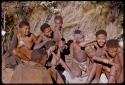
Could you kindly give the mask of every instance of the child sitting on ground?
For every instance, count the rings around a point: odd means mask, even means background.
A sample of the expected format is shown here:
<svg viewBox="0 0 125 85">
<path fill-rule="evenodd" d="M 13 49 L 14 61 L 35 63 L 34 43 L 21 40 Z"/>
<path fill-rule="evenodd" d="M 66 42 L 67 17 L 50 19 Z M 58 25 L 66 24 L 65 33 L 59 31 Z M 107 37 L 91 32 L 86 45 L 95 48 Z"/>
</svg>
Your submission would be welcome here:
<svg viewBox="0 0 125 85">
<path fill-rule="evenodd" d="M 37 40 L 35 45 L 34 48 L 35 49 L 40 48 L 49 40 L 53 39 L 53 32 L 49 24 L 45 23 L 40 27 L 40 28 L 42 32 L 41 33 Z"/>
<path fill-rule="evenodd" d="M 19 25 L 19 29 L 20 28 L 18 33 L 17 34 L 17 48 L 14 48 L 13 51 L 12 51 L 15 56 L 19 58 L 24 62 L 29 61 L 31 59 L 31 55 L 33 47 L 36 42 L 36 36 L 32 33 L 30 33 L 30 26 L 28 22 L 26 21 L 21 21 Z"/>
</svg>

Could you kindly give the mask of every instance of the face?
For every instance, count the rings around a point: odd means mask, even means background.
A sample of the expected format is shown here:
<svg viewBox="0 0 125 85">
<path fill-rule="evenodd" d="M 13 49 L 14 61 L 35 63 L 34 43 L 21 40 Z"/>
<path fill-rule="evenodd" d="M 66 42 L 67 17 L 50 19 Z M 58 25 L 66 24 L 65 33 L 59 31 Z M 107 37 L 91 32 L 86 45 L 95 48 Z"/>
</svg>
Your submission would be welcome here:
<svg viewBox="0 0 125 85">
<path fill-rule="evenodd" d="M 55 21 L 55 25 L 57 28 L 61 28 L 62 27 L 62 23 L 60 19 L 56 19 Z"/>
<path fill-rule="evenodd" d="M 21 28 L 21 32 L 22 34 L 27 36 L 28 34 L 29 36 L 30 31 L 30 27 L 28 26 L 24 26 Z"/>
<path fill-rule="evenodd" d="M 84 36 L 80 36 L 82 37 L 80 37 L 76 40 L 79 44 L 80 43 L 84 42 Z"/>
<path fill-rule="evenodd" d="M 106 41 L 106 36 L 103 34 L 99 34 L 96 38 L 97 42 L 100 47 L 103 47 L 105 45 Z"/>
<path fill-rule="evenodd" d="M 44 31 L 44 35 L 49 38 L 52 37 L 52 31 L 50 27 L 46 28 Z"/>
<path fill-rule="evenodd" d="M 109 54 L 111 57 L 115 57 L 117 53 L 118 49 L 119 48 L 107 48 L 107 50 Z"/>
</svg>

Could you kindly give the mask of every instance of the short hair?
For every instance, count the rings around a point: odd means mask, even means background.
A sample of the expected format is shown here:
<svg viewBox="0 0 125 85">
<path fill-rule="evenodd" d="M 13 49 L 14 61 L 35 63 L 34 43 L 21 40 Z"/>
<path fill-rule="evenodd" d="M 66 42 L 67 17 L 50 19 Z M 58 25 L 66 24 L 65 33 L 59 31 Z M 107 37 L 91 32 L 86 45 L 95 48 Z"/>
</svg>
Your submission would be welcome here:
<svg viewBox="0 0 125 85">
<path fill-rule="evenodd" d="M 81 34 L 83 32 L 80 30 L 76 30 L 75 29 L 74 34 Z"/>
<path fill-rule="evenodd" d="M 46 23 L 44 23 L 40 28 L 43 33 L 45 29 L 49 27 L 50 27 L 50 25 Z"/>
<path fill-rule="evenodd" d="M 106 44 L 107 48 L 118 48 L 119 47 L 118 40 L 116 39 L 112 39 L 108 40 Z"/>
<path fill-rule="evenodd" d="M 65 41 L 65 39 L 63 38 L 60 39 L 63 41 Z"/>
<path fill-rule="evenodd" d="M 19 28 L 22 28 L 24 26 L 30 26 L 29 22 L 25 20 L 21 21 L 19 24 Z"/>
<path fill-rule="evenodd" d="M 42 60 L 44 58 L 42 57 L 46 57 L 44 56 L 48 54 L 47 53 L 45 49 L 46 48 L 41 48 L 33 50 L 31 57 L 31 61 L 37 62 L 38 60 Z"/>
<path fill-rule="evenodd" d="M 83 36 L 84 38 L 84 35 L 82 31 L 78 29 L 74 31 L 74 35 L 78 34 Z"/>
<path fill-rule="evenodd" d="M 105 34 L 103 35 L 107 36 L 107 32 L 104 30 L 98 30 L 96 33 L 96 37 L 100 34 Z"/>
<path fill-rule="evenodd" d="M 48 40 L 50 41 L 47 41 L 43 47 L 47 50 L 52 46 L 53 46 L 57 43 L 53 40 Z"/>
<path fill-rule="evenodd" d="M 55 16 L 54 20 L 60 20 L 63 24 L 63 20 L 62 16 L 58 15 L 56 16 Z"/>
<path fill-rule="evenodd" d="M 67 40 L 69 41 L 65 44 L 69 46 L 71 45 L 72 42 L 73 44 L 73 40 Z"/>
</svg>

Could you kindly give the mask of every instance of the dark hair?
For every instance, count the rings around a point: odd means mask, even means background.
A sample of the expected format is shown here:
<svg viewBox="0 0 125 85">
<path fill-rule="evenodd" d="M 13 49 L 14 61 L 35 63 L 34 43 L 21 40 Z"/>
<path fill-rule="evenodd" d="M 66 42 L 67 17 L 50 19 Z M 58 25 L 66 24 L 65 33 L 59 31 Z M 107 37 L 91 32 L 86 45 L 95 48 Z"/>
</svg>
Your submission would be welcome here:
<svg viewBox="0 0 125 85">
<path fill-rule="evenodd" d="M 62 16 L 58 15 L 59 16 L 55 16 L 54 20 L 61 20 L 62 24 L 63 23 L 63 19 Z"/>
<path fill-rule="evenodd" d="M 80 30 L 76 30 L 75 29 L 74 34 L 81 34 L 83 32 Z"/>
<path fill-rule="evenodd" d="M 103 35 L 107 36 L 107 32 L 104 30 L 98 30 L 96 33 L 96 37 L 100 34 L 105 34 Z"/>
<path fill-rule="evenodd" d="M 50 25 L 46 23 L 44 23 L 40 28 L 43 33 L 45 29 L 49 27 L 50 27 Z"/>
<path fill-rule="evenodd" d="M 30 26 L 29 22 L 25 20 L 24 20 L 20 22 L 19 27 L 20 28 L 22 28 L 24 26 Z"/>
<path fill-rule="evenodd" d="M 118 48 L 119 47 L 118 40 L 114 39 L 109 39 L 111 40 L 108 40 L 106 44 L 107 48 Z"/>
<path fill-rule="evenodd" d="M 68 46 L 72 45 L 70 44 L 73 43 L 73 40 L 67 40 L 69 41 L 65 44 Z"/>
<path fill-rule="evenodd" d="M 65 39 L 63 38 L 60 39 L 63 41 L 65 41 Z"/>
<path fill-rule="evenodd" d="M 49 40 L 51 41 L 47 41 L 43 47 L 47 50 L 52 46 L 53 46 L 57 43 L 53 40 Z"/>
<path fill-rule="evenodd" d="M 37 62 L 38 60 L 42 60 L 44 58 L 42 57 L 46 57 L 44 56 L 48 54 L 47 53 L 45 49 L 46 48 L 39 48 L 41 49 L 37 49 L 33 50 L 31 57 L 31 61 Z"/>
</svg>

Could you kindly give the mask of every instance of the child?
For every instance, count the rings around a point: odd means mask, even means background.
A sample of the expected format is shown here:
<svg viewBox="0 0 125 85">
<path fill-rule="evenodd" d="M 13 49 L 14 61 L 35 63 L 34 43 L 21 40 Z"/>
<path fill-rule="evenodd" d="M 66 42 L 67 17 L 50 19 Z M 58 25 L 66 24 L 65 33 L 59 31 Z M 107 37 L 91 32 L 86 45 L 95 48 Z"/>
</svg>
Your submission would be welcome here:
<svg viewBox="0 0 125 85">
<path fill-rule="evenodd" d="M 96 55 L 96 51 L 97 51 L 94 47 L 90 46 L 86 46 L 85 49 L 85 51 L 87 55 L 89 58 L 88 72 L 88 74 L 89 74 L 87 79 L 86 82 L 86 83 L 90 83 L 96 74 L 97 64 L 99 64 L 94 61 L 101 61 L 100 58 L 101 57 L 95 57 Z M 93 83 L 94 83 L 96 79 L 94 79 Z M 102 78 L 101 76 L 100 80 Z M 106 82 L 105 80 L 104 82 Z M 96 78 L 96 77 L 95 76 L 95 78 Z"/>
<path fill-rule="evenodd" d="M 55 16 L 54 20 L 55 24 L 54 31 L 54 37 L 55 41 L 60 41 L 61 39 L 62 38 L 63 38 L 62 32 L 62 28 L 63 20 L 61 16 Z"/>
<path fill-rule="evenodd" d="M 96 56 L 100 57 L 104 55 L 105 55 L 106 51 L 106 44 L 107 32 L 104 30 L 100 30 L 98 31 L 97 31 L 95 35 L 96 35 L 96 40 L 91 43 L 90 43 L 85 46 L 91 46 L 95 48 L 96 50 Z M 96 67 L 96 73 L 94 82 L 99 82 L 99 77 L 100 79 L 101 73 L 102 65 L 98 63 L 99 64 L 96 64 L 97 69 Z"/>
<path fill-rule="evenodd" d="M 68 70 L 69 73 L 70 71 L 70 70 L 63 60 L 61 59 L 60 55 L 60 51 L 56 45 L 56 43 L 55 43 L 51 40 L 49 41 L 47 41 L 44 46 L 45 47 L 47 51 L 49 56 L 51 56 L 49 58 L 49 62 L 51 62 L 51 68 L 48 70 L 50 70 L 50 74 L 55 74 L 53 73 L 57 72 L 56 68 L 60 63 L 62 66 L 63 67 L 67 70 Z M 59 73 L 57 73 L 57 77 L 56 77 L 52 75 L 52 78 L 55 80 L 59 79 L 57 80 L 61 81 L 58 83 L 64 83 L 64 82 L 61 77 Z M 56 51 L 56 52 L 55 53 L 55 51 Z"/>
<path fill-rule="evenodd" d="M 15 70 L 12 76 L 11 82 L 9 83 L 15 83 L 19 84 L 23 83 L 21 84 L 26 83 L 24 84 L 28 83 L 30 83 L 34 84 L 32 83 L 36 84 L 34 83 L 41 84 L 52 84 L 53 82 L 51 77 L 48 71 L 45 66 L 46 63 L 48 59 L 48 57 L 47 53 L 45 49 L 37 49 L 33 51 L 32 54 L 31 61 L 27 63 L 21 64 L 18 65 Z"/>
<path fill-rule="evenodd" d="M 119 50 L 118 41 L 117 40 L 111 39 L 112 40 L 108 40 L 106 44 L 107 48 L 107 53 L 101 57 L 97 57 L 93 55 L 94 56 L 93 59 L 94 60 L 98 62 L 102 62 L 103 68 L 101 69 L 103 73 L 104 72 L 108 78 L 108 83 L 112 83 L 122 81 L 122 75 L 123 73 L 121 71 L 122 67 L 121 64 L 120 59 L 122 56 L 120 54 L 118 48 Z M 91 70 L 91 72 L 87 81 L 87 82 L 91 80 L 89 79 L 92 79 L 92 77 L 95 73 L 96 70 L 93 70 L 93 73 Z M 93 69 L 97 69 L 97 67 L 93 67 Z"/>
<path fill-rule="evenodd" d="M 79 30 L 75 30 L 74 34 L 74 38 L 75 38 L 72 44 L 71 43 L 70 51 L 70 55 L 72 59 L 73 63 L 72 61 L 72 66 L 70 68 L 72 71 L 75 77 L 80 77 L 82 75 L 82 71 L 86 71 L 87 59 L 87 57 L 84 51 L 85 50 L 82 50 L 80 45 L 83 41 L 84 43 L 84 37 L 83 33 Z"/>
<path fill-rule="evenodd" d="M 20 21 L 19 28 L 20 28 L 18 33 L 17 34 L 17 48 L 13 49 L 13 54 L 25 62 L 25 61 L 29 61 L 31 58 L 30 59 L 33 47 L 34 43 L 35 45 L 36 40 L 36 36 L 32 33 L 30 33 L 30 26 L 28 22 L 26 21 L 22 21 L 21 23 Z"/>
<path fill-rule="evenodd" d="M 41 48 L 47 41 L 52 39 L 53 37 L 53 32 L 49 24 L 45 23 L 40 27 L 40 28 L 42 32 L 39 37 L 37 41 L 36 42 L 35 47 L 34 45 L 34 49 Z"/>
<path fill-rule="evenodd" d="M 108 40 L 106 44 L 107 48 L 107 56 L 106 56 L 108 60 L 107 64 L 108 62 L 113 64 L 112 65 L 110 68 L 110 72 L 111 73 L 107 74 L 108 78 L 108 83 L 112 83 L 116 82 L 114 83 L 118 82 L 119 79 L 121 74 L 122 68 L 122 64 L 120 60 L 121 57 L 120 56 L 118 48 L 119 49 L 118 41 L 114 39 L 110 39 L 112 40 Z"/>
</svg>

